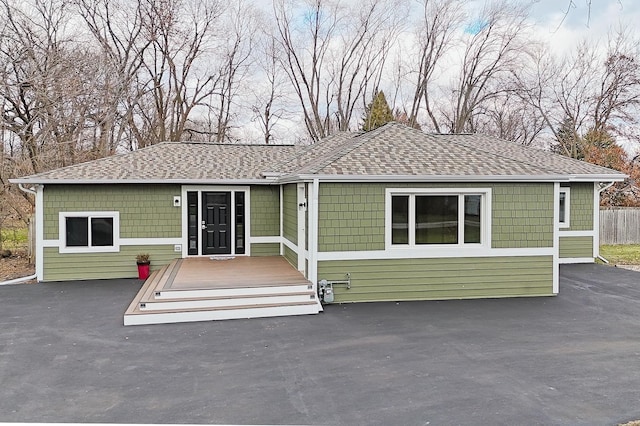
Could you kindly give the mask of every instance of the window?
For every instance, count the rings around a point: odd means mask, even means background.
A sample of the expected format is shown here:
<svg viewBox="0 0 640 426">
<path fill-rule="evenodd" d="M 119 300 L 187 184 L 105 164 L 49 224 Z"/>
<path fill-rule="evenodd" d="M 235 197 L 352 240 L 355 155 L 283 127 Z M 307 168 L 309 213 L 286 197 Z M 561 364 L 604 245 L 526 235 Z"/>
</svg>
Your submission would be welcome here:
<svg viewBox="0 0 640 426">
<path fill-rule="evenodd" d="M 59 225 L 60 253 L 95 252 L 115 252 L 119 251 L 119 212 L 61 212 L 59 215 Z"/>
<path fill-rule="evenodd" d="M 558 212 L 559 222 L 560 227 L 566 228 L 570 226 L 570 220 L 569 222 L 570 214 L 570 188 L 566 187 L 561 187 L 559 193 L 559 208 Z"/>
<path fill-rule="evenodd" d="M 395 247 L 414 247 L 434 245 L 479 245 L 485 243 L 485 220 L 489 216 L 485 211 L 489 190 L 484 189 L 467 193 L 462 191 L 458 193 L 449 190 L 423 189 L 417 190 L 387 189 L 388 215 L 388 242 Z"/>
</svg>

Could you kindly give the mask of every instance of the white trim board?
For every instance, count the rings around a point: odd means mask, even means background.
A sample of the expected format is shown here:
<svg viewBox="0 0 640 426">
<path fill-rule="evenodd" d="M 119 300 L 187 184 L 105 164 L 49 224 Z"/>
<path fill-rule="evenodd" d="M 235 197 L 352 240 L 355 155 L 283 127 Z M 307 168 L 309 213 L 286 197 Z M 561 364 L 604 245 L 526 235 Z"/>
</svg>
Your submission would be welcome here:
<svg viewBox="0 0 640 426">
<path fill-rule="evenodd" d="M 566 264 L 585 263 L 594 263 L 596 258 L 592 258 L 586 257 L 584 258 L 560 258 L 559 261 L 560 264 Z"/>
<path fill-rule="evenodd" d="M 275 243 L 279 244 L 282 243 L 282 238 L 279 236 L 259 236 L 255 237 L 249 237 L 248 240 L 249 244 L 260 244 Z"/>
<path fill-rule="evenodd" d="M 580 231 L 567 231 L 559 230 L 559 237 L 594 237 L 596 233 L 592 230 Z"/>
<path fill-rule="evenodd" d="M 560 185 L 559 181 L 554 183 L 553 200 L 553 249 L 553 259 L 552 292 L 557 295 L 559 292 L 559 243 L 560 239 L 559 234 L 559 229 L 560 225 L 559 220 L 559 201 Z"/>
<path fill-rule="evenodd" d="M 179 236 L 175 238 L 120 238 L 120 246 L 144 246 L 167 245 L 175 245 L 182 244 L 182 240 Z M 60 245 L 60 239 L 47 239 L 42 242 L 43 247 L 53 247 L 58 248 Z"/>
<path fill-rule="evenodd" d="M 317 255 L 317 261 L 354 260 L 359 260 L 408 259 L 449 258 L 501 257 L 547 256 L 554 256 L 556 249 L 551 247 L 547 248 L 527 248 L 523 249 L 511 248 L 483 249 L 476 249 L 462 250 L 456 247 L 447 250 L 439 246 L 437 250 L 415 249 L 402 249 L 371 251 L 335 252 L 319 252 Z"/>
</svg>

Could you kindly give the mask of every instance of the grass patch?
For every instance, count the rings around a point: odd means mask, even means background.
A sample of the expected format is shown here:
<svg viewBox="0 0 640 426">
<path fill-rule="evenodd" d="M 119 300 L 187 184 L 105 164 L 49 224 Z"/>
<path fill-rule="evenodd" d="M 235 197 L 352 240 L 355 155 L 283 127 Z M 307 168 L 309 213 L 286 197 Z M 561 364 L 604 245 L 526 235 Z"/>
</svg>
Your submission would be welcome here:
<svg viewBox="0 0 640 426">
<path fill-rule="evenodd" d="M 640 265 L 640 244 L 629 244 L 627 245 L 604 245 L 600 246 L 600 255 L 607 259 L 610 263 L 615 264 Z"/>
<path fill-rule="evenodd" d="M 4 249 L 14 250 L 21 249 L 28 247 L 28 228 L 5 228 L 0 230 L 0 246 Z"/>
</svg>

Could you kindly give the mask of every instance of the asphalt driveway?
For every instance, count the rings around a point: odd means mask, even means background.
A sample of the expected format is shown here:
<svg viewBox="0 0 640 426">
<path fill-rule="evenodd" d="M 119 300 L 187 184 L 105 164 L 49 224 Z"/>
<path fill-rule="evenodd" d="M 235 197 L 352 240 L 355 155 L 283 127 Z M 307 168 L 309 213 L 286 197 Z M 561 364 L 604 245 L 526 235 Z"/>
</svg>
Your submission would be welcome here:
<svg viewBox="0 0 640 426">
<path fill-rule="evenodd" d="M 122 314 L 140 286 L 136 280 L 120 280 L 9 286 L 0 288 L 0 422 L 78 422 L 393 425 L 489 424 L 496 425 L 610 425 L 640 417 L 640 273 L 598 265 L 570 265 L 561 267 L 560 296 L 547 298 L 335 305 L 315 316 L 127 327 L 122 326 Z"/>
</svg>

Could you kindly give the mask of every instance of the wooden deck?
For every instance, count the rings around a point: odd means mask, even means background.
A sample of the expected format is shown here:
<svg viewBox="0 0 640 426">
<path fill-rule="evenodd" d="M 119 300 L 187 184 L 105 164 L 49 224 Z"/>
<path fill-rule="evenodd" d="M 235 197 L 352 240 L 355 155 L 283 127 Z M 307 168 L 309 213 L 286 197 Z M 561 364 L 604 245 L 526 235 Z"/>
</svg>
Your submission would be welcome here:
<svg viewBox="0 0 640 426">
<path fill-rule="evenodd" d="M 152 274 L 142 287 L 124 314 L 124 325 L 135 325 L 279 316 L 315 314 L 323 310 L 311 283 L 281 256 L 274 257 L 198 258 L 177 259 Z"/>
<path fill-rule="evenodd" d="M 277 285 L 291 285 L 308 284 L 309 282 L 302 274 L 291 266 L 283 257 L 276 256 L 260 257 L 211 258 L 207 257 L 179 259 L 180 264 L 176 273 L 165 285 L 164 289 L 189 289 L 255 287 Z"/>
</svg>

